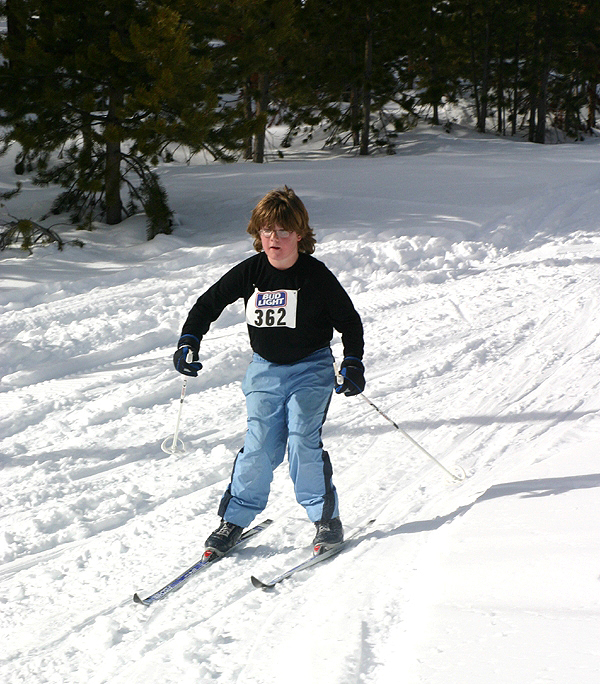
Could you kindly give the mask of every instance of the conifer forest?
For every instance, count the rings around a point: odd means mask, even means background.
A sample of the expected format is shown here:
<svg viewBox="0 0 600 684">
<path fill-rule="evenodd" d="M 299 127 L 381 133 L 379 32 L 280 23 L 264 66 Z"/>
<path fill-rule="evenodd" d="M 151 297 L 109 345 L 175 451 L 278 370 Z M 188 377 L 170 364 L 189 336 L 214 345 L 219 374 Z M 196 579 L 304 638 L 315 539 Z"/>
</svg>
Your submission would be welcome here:
<svg viewBox="0 0 600 684">
<path fill-rule="evenodd" d="M 39 184 L 55 184 L 61 188 L 51 212 L 68 215 L 81 226 L 99 219 L 114 226 L 141 207 L 148 217 L 148 237 L 171 231 L 171 209 L 155 167 L 183 154 L 188 157 L 202 153 L 223 161 L 265 161 L 265 131 L 275 123 L 288 126 L 279 155 L 299 132 L 324 126 L 328 145 L 346 145 L 359 156 L 378 150 L 392 154 L 399 135 L 424 117 L 434 125 L 452 125 L 443 116 L 443 103 L 465 99 L 472 109 L 474 125 L 479 132 L 519 137 L 534 144 L 557 140 L 574 141 L 594 133 L 598 114 L 598 89 L 600 78 L 600 3 L 581 0 L 207 0 L 95 0 L 86 4 L 69 0 L 3 0 L 1 14 L 5 19 L 1 42 L 0 121 L 2 151 L 17 149 L 15 171 Z"/>
</svg>

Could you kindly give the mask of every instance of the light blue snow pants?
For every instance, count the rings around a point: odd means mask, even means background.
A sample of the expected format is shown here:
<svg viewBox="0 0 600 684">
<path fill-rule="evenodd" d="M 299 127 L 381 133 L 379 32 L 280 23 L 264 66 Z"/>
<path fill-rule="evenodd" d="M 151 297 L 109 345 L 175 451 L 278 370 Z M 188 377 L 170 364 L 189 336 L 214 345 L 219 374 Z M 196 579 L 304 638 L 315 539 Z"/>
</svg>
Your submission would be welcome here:
<svg viewBox="0 0 600 684">
<path fill-rule="evenodd" d="M 310 521 L 326 520 L 339 516 L 337 495 L 332 479 L 332 468 L 329 456 L 323 448 L 321 434 L 334 385 L 333 357 L 330 349 L 326 347 L 293 364 L 274 364 L 254 354 L 241 388 L 246 396 L 248 426 L 243 448 L 239 451 L 234 464 L 231 482 L 222 499 L 218 514 L 227 521 L 245 527 L 266 507 L 274 471 L 283 461 L 287 445 L 290 476 L 294 484 L 296 499 L 306 510 Z"/>
</svg>

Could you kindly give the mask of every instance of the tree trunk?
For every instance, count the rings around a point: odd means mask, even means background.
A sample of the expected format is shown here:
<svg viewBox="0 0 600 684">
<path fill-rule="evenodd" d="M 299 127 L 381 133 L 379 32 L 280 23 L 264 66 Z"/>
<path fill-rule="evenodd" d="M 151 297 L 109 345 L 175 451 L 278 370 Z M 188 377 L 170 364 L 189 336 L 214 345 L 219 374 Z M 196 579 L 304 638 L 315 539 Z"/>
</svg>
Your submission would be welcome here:
<svg viewBox="0 0 600 684">
<path fill-rule="evenodd" d="M 361 130 L 360 121 L 360 95 L 358 87 L 354 84 L 351 89 L 351 101 L 350 105 L 351 111 L 351 126 L 353 146 L 357 148 L 360 144 L 360 128 Z"/>
<path fill-rule="evenodd" d="M 478 132 L 485 133 L 486 129 L 486 124 L 488 109 L 488 96 L 489 78 L 490 66 L 489 62 L 490 46 L 490 26 L 489 19 L 486 17 L 485 28 L 485 36 L 483 60 L 483 68 L 481 88 L 481 103 L 477 125 Z"/>
<path fill-rule="evenodd" d="M 8 66 L 11 71 L 15 69 L 19 59 L 25 50 L 26 44 L 26 34 L 27 30 L 26 21 L 27 13 L 22 0 L 6 0 L 5 6 L 6 22 L 6 37 L 7 45 L 10 51 Z M 14 171 L 18 175 L 25 173 L 27 162 L 27 149 L 23 148 L 18 154 L 15 163 Z"/>
<path fill-rule="evenodd" d="M 517 131 L 517 126 L 519 103 L 519 84 L 520 72 L 519 68 L 520 50 L 519 34 L 517 34 L 515 46 L 515 59 L 514 57 L 515 70 L 513 92 L 513 102 L 511 116 L 511 132 L 514 137 Z"/>
<path fill-rule="evenodd" d="M 432 95 L 432 106 L 433 110 L 432 125 L 436 126 L 440 126 L 439 111 L 439 74 L 438 61 L 439 57 L 437 29 L 435 21 L 435 6 L 432 4 L 429 15 L 430 19 L 429 28 L 430 26 L 430 33 L 429 50 L 431 70 L 430 77 L 430 91 Z"/>
<path fill-rule="evenodd" d="M 256 104 L 256 114 L 257 118 L 262 118 L 263 122 L 260 130 L 255 136 L 255 144 L 253 161 L 256 163 L 264 163 L 265 143 L 268 111 L 269 99 L 269 76 L 267 72 L 263 72 L 258 75 L 259 98 Z"/>
<path fill-rule="evenodd" d="M 120 128 L 117 113 L 117 108 L 122 102 L 122 96 L 114 90 L 110 95 L 109 100 L 107 119 L 107 124 L 105 129 L 106 145 L 105 180 L 106 224 L 113 225 L 120 223 L 122 219 L 122 203 L 120 194 L 121 184 L 121 149 Z"/>
<path fill-rule="evenodd" d="M 536 142 L 537 130 L 538 130 L 537 117 L 539 116 L 541 85 L 541 81 L 540 76 L 541 72 L 542 32 L 542 14 L 541 1 L 537 0 L 536 5 L 536 15 L 534 29 L 534 48 L 531 63 L 530 104 L 530 112 L 528 138 L 530 142 Z"/>
<path fill-rule="evenodd" d="M 505 116 L 504 68 L 505 60 L 505 53 L 503 36 L 500 37 L 500 54 L 498 59 L 497 76 L 498 83 L 497 88 L 497 123 L 499 135 L 505 135 L 506 131 Z"/>
<path fill-rule="evenodd" d="M 252 97 L 252 86 L 251 79 L 248 79 L 245 84 L 243 90 L 243 96 L 244 116 L 247 122 L 251 122 L 254 117 Z M 253 138 L 252 134 L 249 134 L 244 143 L 244 159 L 249 160 L 253 159 Z"/>
<path fill-rule="evenodd" d="M 5 10 L 6 18 L 6 31 L 7 43 L 13 53 L 17 54 L 21 54 L 25 51 L 26 35 L 26 22 L 27 12 L 24 6 L 23 0 L 6 0 Z M 14 66 L 14 55 L 11 55 L 11 59 L 9 63 L 9 67 Z"/>
<path fill-rule="evenodd" d="M 588 84 L 588 108 L 587 127 L 589 133 L 596 127 L 596 109 L 598 104 L 597 89 L 598 85 L 594 80 Z"/>
<path fill-rule="evenodd" d="M 364 156 L 369 154 L 370 121 L 371 111 L 371 88 L 373 49 L 372 18 L 372 11 L 370 6 L 367 7 L 366 24 L 365 59 L 362 97 L 363 113 L 363 122 L 360 149 L 360 155 Z"/>
<path fill-rule="evenodd" d="M 545 58 L 541 76 L 540 91 L 538 100 L 537 123 L 535 133 L 535 138 L 534 142 L 541 144 L 545 143 L 546 122 L 547 108 L 547 96 L 549 72 L 550 53 L 548 53 Z"/>
<path fill-rule="evenodd" d="M 479 93 L 477 71 L 477 61 L 475 51 L 475 44 L 473 20 L 472 6 L 468 5 L 467 10 L 467 14 L 469 25 L 469 35 L 470 51 L 472 75 L 473 95 L 475 105 L 477 122 L 479 122 L 481 115 L 481 109 L 479 97 Z"/>
</svg>

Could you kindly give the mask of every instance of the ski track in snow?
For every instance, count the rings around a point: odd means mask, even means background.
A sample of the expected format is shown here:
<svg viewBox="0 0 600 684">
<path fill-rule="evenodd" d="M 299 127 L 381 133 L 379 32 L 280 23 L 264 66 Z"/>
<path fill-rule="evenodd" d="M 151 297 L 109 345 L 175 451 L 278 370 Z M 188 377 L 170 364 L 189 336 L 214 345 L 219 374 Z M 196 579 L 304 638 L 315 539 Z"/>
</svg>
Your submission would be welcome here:
<svg viewBox="0 0 600 684">
<path fill-rule="evenodd" d="M 313 530 L 296 504 L 284 465 L 276 473 L 267 516 L 276 523 L 241 550 L 217 563 L 160 603 L 146 610 L 131 603 L 132 593 L 156 590 L 199 557 L 246 426 L 240 383 L 250 356 L 240 304 L 228 308 L 201 345 L 205 371 L 189 383 L 180 428 L 188 453 L 167 456 L 159 446 L 173 431 L 181 384 L 169 361 L 183 318 L 199 293 L 249 251 L 240 238 L 219 248 L 183 230 L 126 268 L 40 278 L 40 284 L 0 290 L 0 609 L 0 677 L 4 683 L 236 682 L 240 684 L 425 682 L 480 681 L 483 675 L 463 652 L 447 651 L 451 638 L 443 627 L 458 617 L 442 568 L 457 582 L 469 573 L 460 564 L 490 541 L 471 521 L 493 502 L 508 507 L 525 466 L 534 474 L 521 493 L 532 494 L 546 483 L 552 493 L 600 487 L 597 465 L 567 477 L 536 475 L 565 447 L 597 441 L 600 425 L 599 359 L 600 243 L 597 145 L 543 149 L 489 139 L 473 140 L 415 137 L 422 154 L 365 160 L 372 175 L 366 185 L 362 160 L 240 166 L 234 191 L 222 166 L 165 172 L 165 181 L 189 221 L 199 200 L 188 196 L 200 177 L 202 193 L 213 197 L 208 216 L 227 225 L 270 188 L 288 181 L 303 198 L 325 232 L 316 254 L 337 273 L 364 319 L 366 337 L 367 396 L 446 466 L 461 465 L 469 478 L 457 485 L 360 399 L 334 397 L 323 439 L 332 456 L 344 523 L 349 531 L 369 517 L 378 519 L 336 558 L 265 593 L 251 588 L 250 575 L 267 576 L 305 558 Z M 528 655 L 519 653 L 515 612 L 497 608 L 498 631 L 482 632 L 478 656 L 485 657 L 485 639 L 492 655 L 488 682 L 562 682 L 550 672 L 518 674 Z M 592 644 L 580 643 L 581 668 L 572 682 L 591 684 Z M 501 633 L 512 635 L 514 663 L 495 661 L 495 643 Z M 600 603 L 595 599 L 578 623 L 592 631 Z M 546 613 L 533 601 L 525 619 L 534 630 Z M 474 633 L 491 610 L 470 606 Z M 501 532 L 490 513 L 489 535 L 502 544 Z M 549 619 L 544 625 L 549 642 L 560 648 Z M 456 622 L 456 636 L 470 637 L 464 620 Z M 462 669 L 448 670 L 454 656 Z"/>
</svg>

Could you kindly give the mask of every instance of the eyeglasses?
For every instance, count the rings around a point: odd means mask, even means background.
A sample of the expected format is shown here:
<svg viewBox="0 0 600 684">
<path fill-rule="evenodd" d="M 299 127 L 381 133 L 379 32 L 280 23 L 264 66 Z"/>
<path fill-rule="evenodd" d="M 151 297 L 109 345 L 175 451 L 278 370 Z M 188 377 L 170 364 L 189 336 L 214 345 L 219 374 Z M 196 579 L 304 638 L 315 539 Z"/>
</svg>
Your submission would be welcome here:
<svg viewBox="0 0 600 684">
<path fill-rule="evenodd" d="M 291 235 L 292 231 L 281 229 L 264 228 L 260 230 L 260 234 L 265 237 L 270 238 L 274 233 L 277 238 L 283 238 L 283 239 L 287 238 Z"/>
</svg>

